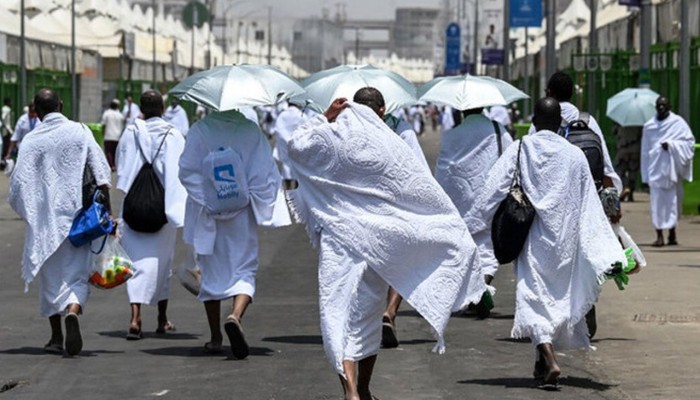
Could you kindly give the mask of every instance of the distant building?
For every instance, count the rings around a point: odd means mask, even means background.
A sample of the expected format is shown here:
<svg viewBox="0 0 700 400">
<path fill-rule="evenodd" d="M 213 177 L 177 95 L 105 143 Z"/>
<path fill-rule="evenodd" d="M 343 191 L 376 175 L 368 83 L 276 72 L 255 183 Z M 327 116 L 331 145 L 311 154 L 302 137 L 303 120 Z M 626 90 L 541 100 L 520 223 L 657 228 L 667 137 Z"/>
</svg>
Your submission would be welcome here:
<svg viewBox="0 0 700 400">
<path fill-rule="evenodd" d="M 293 34 L 293 40 L 291 49 L 292 61 L 300 67 L 310 72 L 314 72 L 333 67 L 344 63 L 344 47 L 343 29 L 341 25 L 333 21 L 326 19 L 320 19 L 316 18 L 299 20 L 294 23 Z"/>
<path fill-rule="evenodd" d="M 440 14 L 440 10 L 436 8 L 397 8 L 396 13 L 396 20 L 393 32 L 393 51 L 398 57 L 407 58 L 415 58 L 433 60 L 435 48 L 439 40 L 440 29 L 438 25 Z"/>
<path fill-rule="evenodd" d="M 187 4 L 191 0 L 156 0 L 156 12 L 162 12 L 173 15 L 177 19 L 181 19 L 182 11 Z M 129 3 L 132 5 L 136 4 L 140 6 L 144 9 L 148 8 L 153 6 L 153 0 L 129 0 Z"/>
</svg>

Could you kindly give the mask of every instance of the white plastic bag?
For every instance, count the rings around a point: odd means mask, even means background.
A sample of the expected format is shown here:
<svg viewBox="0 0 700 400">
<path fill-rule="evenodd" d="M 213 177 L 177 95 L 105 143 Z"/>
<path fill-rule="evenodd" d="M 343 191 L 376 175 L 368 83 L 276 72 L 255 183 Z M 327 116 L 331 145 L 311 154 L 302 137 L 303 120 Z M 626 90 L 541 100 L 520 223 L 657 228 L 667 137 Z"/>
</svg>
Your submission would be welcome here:
<svg viewBox="0 0 700 400">
<path fill-rule="evenodd" d="M 639 267 L 644 267 L 647 265 L 646 260 L 642 252 L 628 233 L 622 225 L 618 224 L 613 224 L 612 227 L 616 235 L 619 237 L 624 249 L 632 248 L 632 256 L 635 260 Z"/>
<path fill-rule="evenodd" d="M 192 246 L 186 245 L 187 248 L 185 258 L 181 265 L 177 269 L 177 275 L 182 286 L 191 293 L 196 296 L 199 294 L 201 283 L 201 277 L 199 268 L 196 264 L 196 260 L 193 248 Z"/>
<path fill-rule="evenodd" d="M 105 246 L 103 250 L 95 259 L 93 272 L 89 278 L 89 282 L 96 287 L 104 289 L 111 289 L 124 283 L 134 275 L 133 263 L 119 243 L 118 239 L 111 235 L 109 235 L 106 240 Z"/>
</svg>

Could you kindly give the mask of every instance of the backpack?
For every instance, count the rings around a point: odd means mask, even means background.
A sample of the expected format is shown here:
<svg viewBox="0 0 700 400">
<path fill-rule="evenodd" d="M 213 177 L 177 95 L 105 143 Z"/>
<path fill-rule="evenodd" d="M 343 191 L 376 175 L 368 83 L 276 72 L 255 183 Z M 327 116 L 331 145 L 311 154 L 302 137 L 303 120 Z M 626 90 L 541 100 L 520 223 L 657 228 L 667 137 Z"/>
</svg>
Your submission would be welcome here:
<svg viewBox="0 0 700 400">
<path fill-rule="evenodd" d="M 250 202 L 248 183 L 242 158 L 238 152 L 227 145 L 209 152 L 202 161 L 202 173 L 204 177 L 204 193 L 205 207 L 209 214 L 221 215 L 236 212 L 246 207 Z M 205 144 L 206 140 L 202 134 Z"/>
<path fill-rule="evenodd" d="M 603 144 L 599 136 L 589 127 L 590 115 L 587 113 L 580 113 L 579 118 L 563 126 L 560 132 L 562 136 L 568 140 L 572 144 L 580 148 L 583 152 L 587 159 L 594 182 L 598 190 L 602 189 L 604 176 L 604 167 Z"/>
<path fill-rule="evenodd" d="M 165 212 L 165 190 L 152 165 L 145 156 L 142 150 L 137 135 L 135 135 L 135 139 L 139 152 L 144 159 L 144 163 L 130 187 L 128 192 L 124 199 L 123 210 L 123 219 L 130 228 L 135 231 L 145 233 L 157 233 L 168 221 Z M 156 159 L 170 131 L 169 129 L 164 136 L 156 153 L 152 160 Z"/>
</svg>

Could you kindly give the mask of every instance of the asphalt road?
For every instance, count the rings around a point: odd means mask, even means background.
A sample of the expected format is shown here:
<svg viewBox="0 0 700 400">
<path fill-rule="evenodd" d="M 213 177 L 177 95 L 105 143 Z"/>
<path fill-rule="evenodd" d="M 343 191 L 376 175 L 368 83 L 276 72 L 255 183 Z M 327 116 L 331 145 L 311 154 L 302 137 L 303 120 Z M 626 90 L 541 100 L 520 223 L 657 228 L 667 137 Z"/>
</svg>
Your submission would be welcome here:
<svg viewBox="0 0 700 400">
<path fill-rule="evenodd" d="M 324 356 L 319 328 L 317 285 L 317 256 L 300 226 L 261 230 L 260 265 L 256 298 L 242 321 L 252 353 L 245 361 L 204 354 L 202 347 L 209 337 L 203 306 L 173 278 L 169 314 L 178 330 L 161 338 L 152 333 L 156 327 L 156 309 L 144 308 L 144 340 L 129 343 L 124 339 L 129 320 L 129 308 L 125 289 L 93 290 L 81 322 L 85 347 L 80 356 L 73 358 L 44 354 L 42 347 L 49 339 L 48 321 L 39 316 L 36 285 L 25 295 L 19 268 L 23 243 L 23 225 L 4 200 L 0 205 L 0 346 L 0 388 L 0 399 L 134 399 L 151 398 L 182 399 L 342 399 L 342 391 L 338 379 Z M 648 253 L 649 261 L 667 265 L 667 270 L 641 274 L 626 292 L 618 292 L 612 283 L 605 288 L 599 308 L 598 352 L 569 352 L 558 355 L 562 366 L 562 391 L 555 393 L 536 390 L 532 382 L 533 350 L 529 343 L 509 339 L 514 309 L 514 275 L 511 267 L 503 267 L 496 278 L 496 307 L 490 319 L 480 320 L 466 316 L 454 316 L 447 330 L 447 353 L 439 357 L 430 352 L 434 343 L 428 325 L 409 306 L 402 306 L 397 325 L 401 347 L 380 352 L 373 381 L 373 392 L 379 399 L 694 399 L 700 386 L 689 378 L 698 365 L 698 273 L 700 224 L 691 219 L 678 228 L 682 246 L 671 251 L 661 250 Z M 636 203 L 625 212 L 630 233 L 652 239 L 645 203 Z M 438 134 L 430 132 L 420 140 L 432 165 L 436 154 Z M 7 199 L 7 180 L 0 176 L 0 198 Z M 676 278 L 671 284 L 661 284 L 668 275 Z M 176 264 L 183 259 L 180 250 Z"/>
</svg>

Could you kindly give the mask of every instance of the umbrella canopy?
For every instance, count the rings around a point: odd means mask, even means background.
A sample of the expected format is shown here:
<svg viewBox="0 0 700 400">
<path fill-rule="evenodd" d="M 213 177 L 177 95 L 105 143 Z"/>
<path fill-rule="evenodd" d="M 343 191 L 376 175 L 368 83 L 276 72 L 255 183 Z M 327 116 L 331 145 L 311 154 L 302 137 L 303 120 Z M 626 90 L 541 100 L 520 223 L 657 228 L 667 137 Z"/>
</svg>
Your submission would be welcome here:
<svg viewBox="0 0 700 400">
<path fill-rule="evenodd" d="M 506 82 L 495 78 L 467 74 L 460 76 L 453 76 L 436 78 L 422 86 L 419 90 L 419 100 L 447 105 L 459 110 L 464 110 L 499 105 L 506 105 L 517 100 L 530 98 L 528 95 Z"/>
<path fill-rule="evenodd" d="M 607 110 L 606 115 L 621 126 L 625 127 L 630 126 L 642 126 L 653 117 L 656 111 L 655 107 L 659 94 L 647 88 L 628 88 L 616 94 L 607 101 Z"/>
<path fill-rule="evenodd" d="M 275 68 L 267 65 L 227 65 L 219 66 L 191 75 L 168 92 L 173 96 L 196 103 L 217 111 L 224 111 L 249 106 L 270 105 L 291 96 L 303 93 L 303 88 L 292 78 Z"/>
<path fill-rule="evenodd" d="M 374 87 L 382 93 L 385 101 L 385 112 L 389 113 L 405 105 L 412 104 L 416 102 L 416 88 L 412 83 L 396 73 L 377 68 L 368 64 L 363 65 L 343 65 L 315 73 L 310 76 L 302 82 L 306 92 L 303 96 L 324 112 L 336 98 L 342 97 L 352 99 L 356 91 L 364 87 Z"/>
</svg>

